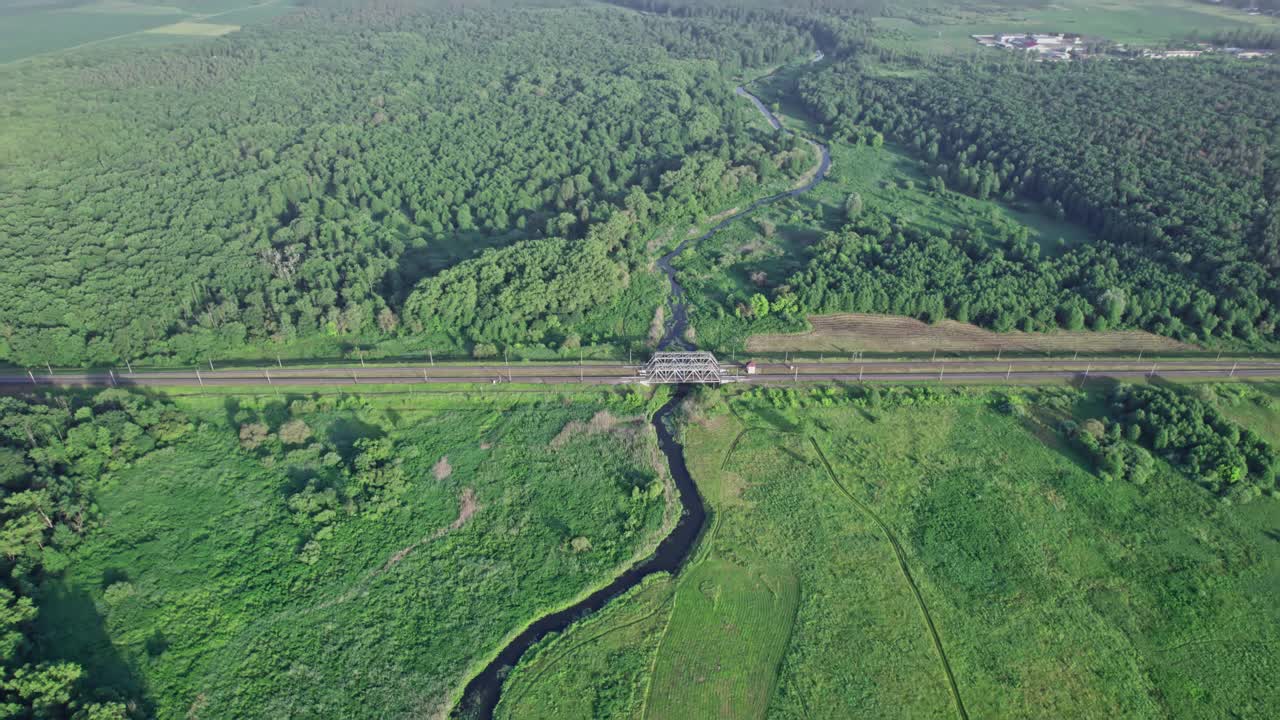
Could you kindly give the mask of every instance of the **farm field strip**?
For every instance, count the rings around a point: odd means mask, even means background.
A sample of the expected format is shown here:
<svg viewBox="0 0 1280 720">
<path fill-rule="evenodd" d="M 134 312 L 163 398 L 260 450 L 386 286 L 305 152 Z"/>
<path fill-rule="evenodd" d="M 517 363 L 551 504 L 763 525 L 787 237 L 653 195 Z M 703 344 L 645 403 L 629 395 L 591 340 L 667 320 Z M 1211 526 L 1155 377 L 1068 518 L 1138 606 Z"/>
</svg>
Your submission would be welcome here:
<svg viewBox="0 0 1280 720">
<path fill-rule="evenodd" d="M 946 320 L 931 324 L 907 317 L 860 313 L 810 316 L 811 331 L 797 333 L 754 334 L 747 342 L 747 351 L 781 351 L 785 350 L 840 351 L 858 350 L 875 352 L 946 351 L 1061 351 L 1110 352 L 1193 351 L 1196 347 L 1168 338 L 1141 331 L 1059 331 L 1051 333 L 1028 333 L 1020 331 L 997 333 L 968 323 Z"/>
<path fill-rule="evenodd" d="M 799 581 L 788 568 L 771 564 L 753 567 L 713 557 L 701 561 L 681 578 L 672 615 L 657 653 L 644 716 L 652 720 L 671 718 L 754 718 L 763 717 L 776 682 L 777 669 L 783 658 L 800 598 Z"/>
<path fill-rule="evenodd" d="M 148 29 L 143 31 L 144 33 L 166 35 L 178 35 L 200 37 L 213 37 L 236 31 L 240 29 L 239 25 L 209 23 L 190 21 L 182 21 L 172 24 Z"/>
</svg>

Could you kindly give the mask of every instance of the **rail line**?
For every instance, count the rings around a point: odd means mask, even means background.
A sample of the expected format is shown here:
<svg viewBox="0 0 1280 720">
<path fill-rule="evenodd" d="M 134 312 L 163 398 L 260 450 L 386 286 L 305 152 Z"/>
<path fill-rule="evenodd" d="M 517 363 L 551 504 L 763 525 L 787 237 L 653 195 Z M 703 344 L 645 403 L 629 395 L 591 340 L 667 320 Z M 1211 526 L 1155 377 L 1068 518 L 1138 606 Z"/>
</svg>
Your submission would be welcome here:
<svg viewBox="0 0 1280 720">
<path fill-rule="evenodd" d="M 642 382 L 638 365 L 563 365 L 520 366 L 360 367 L 290 369 L 270 368 L 205 371 L 193 370 L 118 372 L 114 369 L 79 372 L 13 373 L 0 374 L 0 392 L 22 392 L 39 388 L 116 387 L 340 386 L 422 384 L 497 384 L 501 383 L 618 385 Z M 736 382 L 768 385 L 809 382 L 937 382 L 946 383 L 1001 382 L 1013 384 L 1029 384 L 1093 378 L 1132 379 L 1150 378 L 1215 380 L 1280 378 L 1280 362 L 1233 362 L 1176 360 L 1154 363 L 1131 361 L 1049 361 L 1023 360 L 1001 362 L 956 360 L 934 361 L 874 361 L 847 363 L 758 364 L 756 374 L 747 374 L 744 365 L 722 365 L 727 377 Z"/>
</svg>

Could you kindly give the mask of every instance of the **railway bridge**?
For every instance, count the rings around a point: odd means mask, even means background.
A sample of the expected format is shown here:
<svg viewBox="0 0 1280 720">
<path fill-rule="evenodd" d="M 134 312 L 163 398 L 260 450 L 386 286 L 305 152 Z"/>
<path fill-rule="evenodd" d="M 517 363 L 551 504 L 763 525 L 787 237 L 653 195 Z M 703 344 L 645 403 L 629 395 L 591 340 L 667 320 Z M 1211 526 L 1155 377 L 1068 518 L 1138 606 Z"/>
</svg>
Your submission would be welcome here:
<svg viewBox="0 0 1280 720">
<path fill-rule="evenodd" d="M 727 373 L 712 353 L 704 351 L 689 351 L 685 352 L 656 352 L 647 363 L 639 368 L 635 381 L 645 384 L 723 384 L 738 381 L 739 377 Z"/>
</svg>

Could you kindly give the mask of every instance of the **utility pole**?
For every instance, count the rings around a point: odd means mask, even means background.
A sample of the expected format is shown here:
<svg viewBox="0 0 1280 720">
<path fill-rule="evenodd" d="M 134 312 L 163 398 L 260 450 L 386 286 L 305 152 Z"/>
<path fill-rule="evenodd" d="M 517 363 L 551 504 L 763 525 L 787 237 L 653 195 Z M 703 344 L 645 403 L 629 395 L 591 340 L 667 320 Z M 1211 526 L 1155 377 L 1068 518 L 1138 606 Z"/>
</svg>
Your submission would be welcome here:
<svg viewBox="0 0 1280 720">
<path fill-rule="evenodd" d="M 998 347 L 997 358 L 998 362 L 1001 358 L 1002 350 L 1002 347 Z"/>
<path fill-rule="evenodd" d="M 429 381 L 428 380 L 428 377 L 427 370 L 424 366 L 424 368 L 422 368 L 423 380 L 425 382 Z"/>
<path fill-rule="evenodd" d="M 1142 360 L 1143 352 L 1144 352 L 1141 348 L 1138 355 L 1138 360 L 1140 361 Z"/>
<path fill-rule="evenodd" d="M 109 373 L 112 385 L 117 387 L 117 382 L 113 370 L 109 369 Z"/>
<path fill-rule="evenodd" d="M 46 367 L 48 371 L 49 376 L 52 377 L 54 374 L 52 370 L 51 366 L 47 360 L 46 363 Z"/>
<path fill-rule="evenodd" d="M 1084 379 L 1088 379 L 1091 369 L 1091 361 L 1087 366 L 1084 376 Z"/>
<path fill-rule="evenodd" d="M 277 363 L 279 368 L 282 368 L 282 362 L 280 354 L 277 351 Z"/>
<path fill-rule="evenodd" d="M 362 368 L 365 367 L 365 361 L 363 355 L 362 349 L 357 346 L 357 350 L 360 362 Z"/>
<path fill-rule="evenodd" d="M 1154 376 L 1156 370 L 1157 364 L 1153 363 L 1152 367 L 1148 375 L 1149 378 Z"/>
<path fill-rule="evenodd" d="M 358 378 L 355 370 L 353 369 L 351 372 L 353 380 L 353 384 L 358 384 Z"/>
<path fill-rule="evenodd" d="M 859 382 L 863 382 L 863 374 L 864 366 L 860 365 L 858 378 Z"/>
<path fill-rule="evenodd" d="M 932 355 L 931 362 L 936 362 L 936 347 L 933 351 Z"/>
<path fill-rule="evenodd" d="M 29 368 L 28 370 L 28 374 L 31 381 L 33 385 L 37 384 L 37 382 L 31 370 Z"/>
<path fill-rule="evenodd" d="M 273 385 L 269 372 L 269 368 L 265 368 L 264 373 L 269 385 Z"/>
<path fill-rule="evenodd" d="M 945 365 L 941 366 L 940 365 L 939 374 L 939 382 L 942 382 L 945 369 Z"/>
<path fill-rule="evenodd" d="M 126 358 L 126 364 L 130 375 L 133 375 L 133 372 L 130 361 Z"/>
<path fill-rule="evenodd" d="M 798 382 L 798 364 L 792 366 L 793 370 L 793 382 Z"/>
<path fill-rule="evenodd" d="M 204 385 L 203 380 L 201 376 L 198 366 L 195 370 L 199 384 L 203 389 Z M 113 385 L 114 383 L 114 376 L 113 378 Z"/>
<path fill-rule="evenodd" d="M 214 371 L 214 366 L 210 357 L 208 360 L 211 371 Z"/>
<path fill-rule="evenodd" d="M 1238 365 L 1238 361 L 1233 363 L 1233 367 L 1230 372 L 1229 377 L 1233 377 Z"/>
<path fill-rule="evenodd" d="M 1073 352 L 1073 361 L 1077 360 L 1078 358 L 1078 350 L 1077 350 Z"/>
<path fill-rule="evenodd" d="M 429 361 L 431 366 L 434 367 L 434 363 L 433 352 L 430 348 L 428 351 Z"/>
<path fill-rule="evenodd" d="M 1012 364 L 1010 363 L 1007 370 L 1006 375 L 1006 382 L 1008 382 L 1011 376 L 1012 366 Z"/>
</svg>

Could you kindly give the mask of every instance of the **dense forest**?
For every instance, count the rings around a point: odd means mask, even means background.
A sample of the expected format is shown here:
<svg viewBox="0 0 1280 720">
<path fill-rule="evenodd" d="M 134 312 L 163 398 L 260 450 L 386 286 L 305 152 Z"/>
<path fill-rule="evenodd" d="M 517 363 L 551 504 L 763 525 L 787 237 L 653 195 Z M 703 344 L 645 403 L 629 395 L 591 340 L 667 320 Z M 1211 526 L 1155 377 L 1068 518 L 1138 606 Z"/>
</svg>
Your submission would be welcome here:
<svg viewBox="0 0 1280 720">
<path fill-rule="evenodd" d="M 898 273 L 926 274 L 930 315 L 966 316 L 996 329 L 1009 329 L 1034 308 L 1031 326 L 1040 327 L 1057 313 L 1060 325 L 1079 326 L 1074 306 L 1090 324 L 1145 328 L 1187 340 L 1230 340 L 1256 345 L 1275 341 L 1280 300 L 1280 205 L 1279 66 L 1222 60 L 1190 63 L 1148 61 L 1028 64 L 1001 57 L 980 62 L 912 57 L 890 64 L 916 68 L 907 74 L 886 73 L 873 52 L 802 79 L 799 89 L 806 104 L 834 137 L 860 141 L 870 127 L 920 153 L 931 165 L 938 187 L 986 198 L 1034 202 L 1049 214 L 1087 224 L 1103 241 L 1045 262 L 1015 247 L 1009 257 L 1023 266 L 1011 275 L 992 262 L 992 247 L 971 243 L 960 228 L 946 244 L 931 244 L 907 231 L 851 227 L 861 260 L 847 263 L 831 256 L 832 243 L 844 243 L 846 257 L 850 237 L 818 247 L 813 268 L 791 284 L 812 309 L 851 310 L 867 306 L 857 299 L 859 277 L 887 272 L 870 259 L 892 256 Z M 978 279 L 995 273 L 994 285 L 984 289 Z"/>
<path fill-rule="evenodd" d="M 872 206 L 851 214 L 845 227 L 809 250 L 802 270 L 771 282 L 769 302 L 793 315 L 854 310 L 967 319 L 997 330 L 1136 327 L 1191 341 L 1260 348 L 1277 340 L 1280 251 L 1280 68 L 1272 61 L 1030 63 L 1007 54 L 953 57 L 918 54 L 891 40 L 870 18 L 920 8 L 847 0 L 775 4 L 721 0 L 642 0 L 482 3 L 309 1 L 285 17 L 195 45 L 90 50 L 0 69 L 4 127 L 0 148 L 0 363 L 68 366 L 145 361 L 188 363 L 226 356 L 308 354 L 314 347 L 341 348 L 392 341 L 397 349 L 482 354 L 520 344 L 559 350 L 614 339 L 600 316 L 640 313 L 628 291 L 670 236 L 658 232 L 778 190 L 809 167 L 808 147 L 793 136 L 766 132 L 732 88 L 740 80 L 821 49 L 828 58 L 791 88 L 827 136 L 843 142 L 896 142 L 930 163 L 932 191 L 997 199 L 1090 227 L 1103 242 L 1072 247 L 1041 247 L 1013 229 L 979 232 L 980 221 L 929 233 Z"/>
<path fill-rule="evenodd" d="M 998 330 L 1046 331 L 1054 328 L 1102 330 L 1140 325 L 1165 334 L 1188 338 L 1196 331 L 1165 309 L 1194 303 L 1196 296 L 1154 262 L 1137 255 L 1123 265 L 1106 247 L 1084 246 L 1059 253 L 1055 245 L 1045 252 L 1040 244 L 1028 239 L 1026 227 L 1003 224 L 984 230 L 979 217 L 969 214 L 964 224 L 943 235 L 869 208 L 809 248 L 807 265 L 776 288 L 772 303 L 811 313 L 866 312 L 906 315 L 933 322 L 948 318 L 976 323 Z M 1214 307 L 1207 299 L 1197 306 L 1206 316 Z"/>
<path fill-rule="evenodd" d="M 689 212 L 714 199 L 700 194 L 708 167 L 721 168 L 716 195 L 751 194 L 752 187 L 781 172 L 789 151 L 775 137 L 752 130 L 750 109 L 734 96 L 724 73 L 809 52 L 813 37 L 787 25 L 741 26 L 645 15 L 607 7 L 461 9 L 429 4 L 363 4 L 349 9 L 316 7 L 199 46 L 45 61 L 35 70 L 0 73 L 6 129 L 0 152 L 0 253 L 5 268 L 0 290 L 0 361 L 70 365 L 159 356 L 192 361 L 231 347 L 323 334 L 357 337 L 395 331 L 403 304 L 419 281 L 491 247 L 544 236 L 574 240 L 647 192 L 668 208 L 667 197 L 690 197 Z"/>
</svg>

